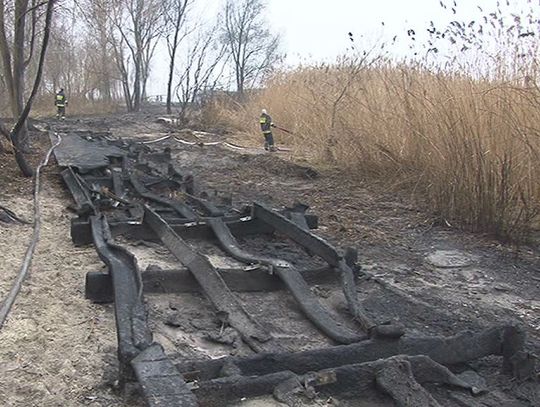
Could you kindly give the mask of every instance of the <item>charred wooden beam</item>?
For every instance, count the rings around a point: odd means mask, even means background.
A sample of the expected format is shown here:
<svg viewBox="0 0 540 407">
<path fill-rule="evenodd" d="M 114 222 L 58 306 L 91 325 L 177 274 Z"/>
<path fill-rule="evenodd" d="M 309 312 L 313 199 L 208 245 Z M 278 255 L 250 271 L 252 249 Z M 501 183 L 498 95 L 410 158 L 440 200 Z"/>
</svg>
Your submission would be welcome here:
<svg viewBox="0 0 540 407">
<path fill-rule="evenodd" d="M 178 369 L 184 373 L 191 373 L 200 380 L 210 380 L 218 377 L 225 364 L 234 364 L 243 376 L 269 374 L 284 371 L 292 371 L 299 374 L 350 364 L 357 364 L 398 355 L 425 355 L 442 365 L 453 365 L 473 360 L 490 355 L 503 355 L 503 370 L 511 372 L 513 357 L 523 350 L 525 339 L 525 333 L 521 327 L 512 325 L 504 325 L 490 328 L 478 333 L 466 331 L 450 337 L 434 336 L 420 337 L 406 335 L 398 339 L 373 339 L 356 343 L 300 352 L 264 354 L 241 358 L 231 357 L 207 361 L 184 361 L 177 364 Z"/>
<path fill-rule="evenodd" d="M 145 294 L 195 293 L 202 292 L 201 287 L 188 269 L 165 270 L 151 267 L 141 273 L 143 288 Z M 218 269 L 217 271 L 230 289 L 235 292 L 269 292 L 282 290 L 286 288 L 282 281 L 275 275 L 271 275 L 266 269 Z M 85 298 L 97 303 L 111 303 L 114 299 L 111 276 L 109 272 L 87 272 L 85 287 Z M 305 280 L 311 284 L 327 284 L 336 279 L 333 271 L 327 267 L 299 270 Z"/>
<path fill-rule="evenodd" d="M 120 376 L 122 380 L 132 377 L 130 362 L 135 357 L 152 343 L 152 335 L 147 325 L 146 313 L 142 296 L 142 287 L 135 259 L 133 255 L 123 248 L 111 243 L 106 220 L 104 215 L 90 217 L 94 242 L 98 255 L 107 266 L 111 274 L 115 300 L 114 305 L 118 342 L 118 355 L 120 363 Z"/>
<path fill-rule="evenodd" d="M 242 262 L 249 264 L 262 264 L 272 268 L 283 282 L 297 302 L 302 311 L 312 323 L 326 335 L 339 343 L 350 343 L 357 342 L 365 338 L 365 337 L 349 329 L 338 322 L 335 317 L 324 308 L 316 296 L 312 292 L 300 273 L 289 263 L 278 259 L 254 255 L 240 248 L 236 240 L 224 222 L 220 219 L 208 219 L 208 223 L 214 232 L 222 248 L 234 258 Z"/>
<path fill-rule="evenodd" d="M 274 211 L 259 203 L 253 203 L 253 217 L 261 220 L 269 225 L 276 230 L 290 238 L 300 245 L 306 248 L 311 252 L 321 257 L 332 266 L 337 267 L 341 258 L 337 250 L 321 238 L 312 234 L 307 230 L 299 226 L 284 216 Z"/>
<path fill-rule="evenodd" d="M 159 241 L 158 236 L 146 225 L 139 220 L 133 219 L 131 220 L 117 221 L 111 220 L 109 224 L 112 236 L 115 237 L 121 235 L 133 240 Z M 224 221 L 227 223 L 233 234 L 237 237 L 248 236 L 258 234 L 272 234 L 274 229 L 259 220 L 248 218 L 241 215 L 237 216 L 224 217 Z M 214 235 L 211 229 L 205 222 L 206 218 L 201 218 L 197 224 L 185 220 L 169 221 L 168 222 L 177 234 L 183 238 L 188 239 L 212 239 Z M 92 238 L 90 224 L 88 220 L 83 218 L 73 218 L 71 221 L 71 237 L 74 244 L 78 246 L 84 246 L 92 243 Z"/>
<path fill-rule="evenodd" d="M 80 180 L 75 172 L 71 166 L 61 172 L 62 177 L 72 196 L 75 202 L 75 209 L 79 215 L 86 215 L 90 213 L 95 213 L 95 208 L 90 195 L 88 189 L 84 187 Z"/>
<path fill-rule="evenodd" d="M 170 270 L 152 269 L 148 269 L 141 274 L 145 294 L 176 293 L 193 293 L 202 292 L 200 285 L 190 271 L 186 269 Z M 255 270 L 247 271 L 240 269 L 217 269 L 217 271 L 226 284 L 232 291 L 241 292 L 263 292 L 276 291 L 284 288 L 283 285 L 275 275 L 271 275 L 265 270 Z M 106 272 L 90 272 L 86 274 L 85 297 L 97 303 L 105 303 L 112 302 L 114 298 L 112 290 L 112 283 L 110 274 Z"/>
<path fill-rule="evenodd" d="M 177 370 L 169 359 L 165 354 L 161 345 L 154 344 L 141 352 L 131 363 L 145 399 L 149 407 L 197 407 L 199 404 L 195 396 L 189 389 L 182 376 Z"/>
<path fill-rule="evenodd" d="M 434 383 L 449 385 L 474 392 L 474 387 L 456 376 L 449 370 L 426 356 L 406 356 L 400 355 L 374 361 L 355 364 L 349 364 L 299 375 L 291 371 L 282 371 L 259 376 L 251 375 L 247 376 L 235 375 L 199 382 L 195 386 L 194 391 L 201 405 L 207 407 L 222 406 L 245 398 L 273 394 L 276 399 L 289 405 L 297 405 L 301 399 L 311 398 L 318 392 L 334 396 L 338 395 L 346 398 L 363 397 L 367 391 L 379 390 L 391 397 L 397 405 L 402 407 L 423 406 L 439 407 L 438 403 L 421 384 Z"/>
<path fill-rule="evenodd" d="M 203 290 L 206 296 L 214 306 L 223 319 L 239 332 L 245 342 L 254 350 L 259 352 L 279 348 L 273 341 L 271 336 L 243 307 L 236 297 L 227 286 L 214 267 L 206 257 L 195 251 L 155 212 L 146 206 L 145 211 L 145 221 L 170 251 L 193 275 Z"/>
</svg>

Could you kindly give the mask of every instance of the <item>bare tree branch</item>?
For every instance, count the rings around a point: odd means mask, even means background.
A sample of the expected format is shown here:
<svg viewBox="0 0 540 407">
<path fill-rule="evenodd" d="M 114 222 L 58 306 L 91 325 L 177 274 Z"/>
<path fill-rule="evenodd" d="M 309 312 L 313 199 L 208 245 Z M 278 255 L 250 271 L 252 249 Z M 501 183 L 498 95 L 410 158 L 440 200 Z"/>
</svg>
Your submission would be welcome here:
<svg viewBox="0 0 540 407">
<path fill-rule="evenodd" d="M 278 53 L 279 37 L 271 33 L 263 17 L 265 6 L 262 0 L 243 0 L 239 2 L 234 0 L 227 0 L 222 13 L 224 22 L 224 26 L 222 34 L 222 41 L 228 48 L 232 60 L 236 81 L 237 92 L 242 95 L 247 84 L 252 86 L 263 74 L 269 70 L 279 57 Z"/>
</svg>

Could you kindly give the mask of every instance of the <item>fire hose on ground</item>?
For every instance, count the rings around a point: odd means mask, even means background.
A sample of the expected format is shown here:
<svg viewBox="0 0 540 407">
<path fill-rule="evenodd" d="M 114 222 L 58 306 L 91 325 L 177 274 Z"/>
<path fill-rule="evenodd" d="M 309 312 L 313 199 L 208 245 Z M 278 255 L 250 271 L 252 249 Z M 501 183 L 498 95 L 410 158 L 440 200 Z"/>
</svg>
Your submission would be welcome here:
<svg viewBox="0 0 540 407">
<path fill-rule="evenodd" d="M 2 328 L 21 288 L 24 281 L 28 275 L 32 260 L 39 238 L 41 226 L 40 195 L 40 181 L 41 169 L 47 165 L 51 155 L 54 150 L 62 141 L 61 137 L 55 133 L 57 141 L 48 151 L 42 162 L 38 166 L 35 173 L 34 188 L 34 213 L 33 232 L 31 240 L 25 254 L 23 262 L 16 278 L 7 296 L 0 307 L 0 329 Z"/>
</svg>

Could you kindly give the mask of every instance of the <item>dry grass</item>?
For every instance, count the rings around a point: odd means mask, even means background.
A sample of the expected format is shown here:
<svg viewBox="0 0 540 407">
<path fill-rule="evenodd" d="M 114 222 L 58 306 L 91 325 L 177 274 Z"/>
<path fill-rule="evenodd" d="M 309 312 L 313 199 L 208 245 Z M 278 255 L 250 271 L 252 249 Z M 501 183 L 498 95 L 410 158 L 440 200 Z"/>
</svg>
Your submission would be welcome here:
<svg viewBox="0 0 540 407">
<path fill-rule="evenodd" d="M 386 180 L 392 185 L 406 188 L 428 203 L 443 222 L 468 226 L 472 230 L 490 233 L 502 239 L 525 240 L 532 229 L 540 227 L 540 87 L 540 47 L 538 41 L 538 10 L 531 2 L 515 1 L 498 2 L 495 11 L 477 7 L 483 14 L 470 21 L 456 21 L 453 8 L 444 0 L 439 5 L 450 14 L 448 26 L 436 27 L 432 21 L 428 27 L 417 27 L 395 36 L 391 42 L 363 47 L 350 32 L 352 54 L 329 65 L 309 66 L 275 74 L 260 93 L 250 95 L 243 103 L 221 100 L 196 117 L 216 128 L 230 124 L 242 132 L 244 144 L 261 144 L 262 137 L 257 126 L 261 107 L 268 109 L 278 124 L 293 131 L 295 136 L 275 131 L 277 142 L 293 147 L 296 153 L 309 157 L 315 165 L 338 167 L 351 176 L 375 177 Z M 119 107 L 89 101 L 82 96 L 70 98 L 67 115 L 112 112 Z M 389 59 L 388 50 L 398 38 L 405 37 L 410 54 L 402 60 Z M 36 103 L 36 111 L 45 115 L 55 115 L 52 95 Z"/>
<path fill-rule="evenodd" d="M 461 225 L 516 242 L 527 240 L 531 231 L 540 229 L 540 69 L 540 48 L 538 44 L 538 9 L 530 2 L 498 2 L 495 10 L 477 7 L 482 14 L 470 21 L 455 21 L 456 11 L 443 0 L 440 5 L 449 15 L 448 26 L 415 27 L 397 35 L 390 42 L 370 45 L 357 43 L 353 33 L 349 34 L 352 52 L 333 64 L 303 67 L 274 75 L 259 95 L 252 96 L 243 104 L 220 104 L 213 116 L 228 119 L 230 124 L 260 140 L 257 118 L 261 108 L 268 108 L 276 123 L 295 132 L 294 137 L 275 131 L 279 141 L 294 147 L 296 151 L 308 156 L 317 165 L 329 165 L 343 169 L 344 174 L 387 180 L 391 185 L 406 188 L 430 206 L 442 222 Z M 397 36 L 408 47 L 411 54 L 400 59 L 387 50 L 395 45 Z"/>
<path fill-rule="evenodd" d="M 73 116 L 96 115 L 103 114 L 109 114 L 126 110 L 119 102 L 91 101 L 81 96 L 76 95 L 68 98 L 68 105 L 66 109 L 66 116 Z M 37 99 L 32 110 L 32 116 L 39 117 L 50 117 L 56 115 L 56 108 L 54 104 L 54 95 L 44 96 Z"/>
<path fill-rule="evenodd" d="M 488 232 L 504 239 L 519 240 L 526 238 L 532 226 L 538 223 L 540 203 L 540 90 L 536 87 L 525 87 L 515 83 L 482 81 L 453 75 L 435 74 L 408 67 L 377 66 L 365 67 L 345 62 L 337 65 L 306 68 L 273 76 L 261 94 L 251 98 L 245 105 L 220 106 L 220 117 L 228 118 L 235 127 L 260 139 L 256 121 L 261 107 L 267 107 L 276 123 L 293 131 L 295 135 L 278 134 L 278 141 L 308 152 L 313 163 L 340 167 L 348 174 L 385 178 L 393 184 L 409 188 L 427 201 L 442 220 L 469 226 L 472 230 Z"/>
</svg>

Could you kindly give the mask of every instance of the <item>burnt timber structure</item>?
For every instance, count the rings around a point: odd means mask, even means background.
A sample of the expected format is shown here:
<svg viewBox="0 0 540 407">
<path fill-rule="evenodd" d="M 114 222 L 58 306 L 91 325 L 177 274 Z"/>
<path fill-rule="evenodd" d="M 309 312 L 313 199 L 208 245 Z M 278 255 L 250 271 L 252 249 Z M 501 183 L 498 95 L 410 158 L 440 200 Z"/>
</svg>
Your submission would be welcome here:
<svg viewBox="0 0 540 407">
<path fill-rule="evenodd" d="M 148 406 L 222 406 L 246 398 L 269 394 L 289 405 L 295 405 L 297 396 L 310 397 L 314 391 L 361 398 L 362 389 L 374 386 L 399 406 L 440 405 L 420 384 L 434 382 L 462 389 L 474 395 L 480 392 L 474 385 L 456 376 L 446 367 L 491 355 L 502 355 L 504 372 L 519 378 L 528 378 L 535 372 L 534 359 L 524 351 L 525 334 L 519 326 L 503 325 L 475 333 L 466 332 L 449 337 L 411 336 L 402 325 L 378 324 L 366 311 L 357 295 L 356 277 L 362 272 L 356 264 L 356 251 L 350 248 L 341 251 L 311 232 L 318 227 L 318 219 L 303 205 L 276 211 L 259 202 L 239 208 L 196 189 L 193 177 L 174 168 L 170 149 L 156 150 L 139 143 L 116 140 L 107 134 L 93 134 L 87 131 L 65 133 L 63 145 L 54 152 L 58 162 L 63 168 L 62 177 L 73 198 L 76 217 L 72 219 L 71 236 L 75 245 L 93 244 L 108 272 L 89 272 L 86 279 L 86 296 L 96 303 L 114 302 L 117 335 L 120 383 L 137 381 Z M 228 325 L 237 331 L 242 339 L 257 355 L 249 357 L 230 357 L 217 360 L 183 360 L 167 355 L 161 345 L 153 341 L 145 307 L 144 294 L 166 292 L 202 292 Z M 238 301 L 235 292 L 251 292 L 288 290 L 305 316 L 317 329 L 334 342 L 335 346 L 303 352 L 286 352 L 275 339 Z M 311 255 L 324 261 L 324 266 L 311 269 L 298 269 L 284 259 L 259 255 L 243 248 L 237 239 L 276 234 L 290 239 Z M 133 254 L 113 241 L 119 234 L 129 239 L 153 241 L 164 245 L 179 262 L 178 270 L 153 269 L 141 274 Z M 352 319 L 358 329 L 337 322 L 310 289 L 310 284 L 339 280 Z M 220 269 L 186 242 L 193 238 L 214 240 L 228 256 L 244 264 L 257 266 L 248 273 L 241 269 Z"/>
</svg>

